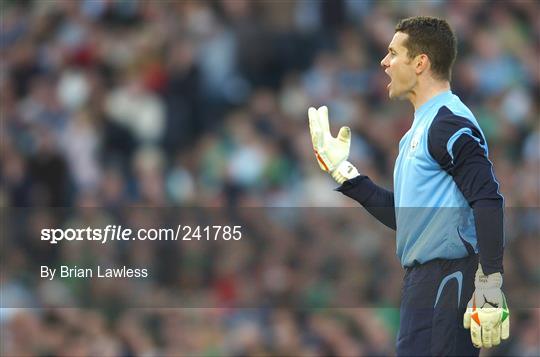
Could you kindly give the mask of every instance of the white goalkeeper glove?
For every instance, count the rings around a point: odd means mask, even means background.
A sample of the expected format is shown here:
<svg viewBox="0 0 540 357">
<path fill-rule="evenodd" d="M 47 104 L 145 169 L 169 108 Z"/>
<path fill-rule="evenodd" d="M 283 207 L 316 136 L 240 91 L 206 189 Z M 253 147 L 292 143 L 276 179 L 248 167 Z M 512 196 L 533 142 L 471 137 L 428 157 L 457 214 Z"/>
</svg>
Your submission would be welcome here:
<svg viewBox="0 0 540 357">
<path fill-rule="evenodd" d="M 510 315 L 505 296 L 501 290 L 503 279 L 501 273 L 495 273 L 488 275 L 484 275 L 480 264 L 475 277 L 475 290 L 464 315 L 464 328 L 470 329 L 473 345 L 478 348 L 489 348 L 500 344 L 501 339 L 504 340 L 509 338 L 510 321 Z"/>
<path fill-rule="evenodd" d="M 359 175 L 357 170 L 352 164 L 347 161 L 349 155 L 351 139 L 351 131 L 349 127 L 342 127 L 339 131 L 337 138 L 333 137 L 330 132 L 328 116 L 328 109 L 325 105 L 317 109 L 310 107 L 308 113 L 310 132 L 313 146 L 318 163 L 322 170 L 330 173 L 335 180 L 340 184 L 347 180 L 355 177 Z"/>
</svg>

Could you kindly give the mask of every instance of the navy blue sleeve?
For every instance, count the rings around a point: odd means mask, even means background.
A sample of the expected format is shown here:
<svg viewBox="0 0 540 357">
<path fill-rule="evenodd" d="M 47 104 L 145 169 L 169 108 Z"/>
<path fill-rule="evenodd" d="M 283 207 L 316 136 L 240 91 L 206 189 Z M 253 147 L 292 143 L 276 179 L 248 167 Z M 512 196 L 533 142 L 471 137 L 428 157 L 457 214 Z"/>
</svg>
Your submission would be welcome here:
<svg viewBox="0 0 540 357">
<path fill-rule="evenodd" d="M 382 223 L 391 229 L 396 230 L 396 222 L 394 204 L 394 193 L 378 186 L 374 183 L 366 175 L 361 175 L 345 182 L 335 190 L 341 192 L 347 196 L 354 199 L 365 207 L 367 211 Z"/>
<path fill-rule="evenodd" d="M 504 231 L 503 222 L 503 198 L 499 192 L 499 186 L 493 173 L 492 165 L 487 156 L 487 147 L 483 137 L 476 126 L 468 119 L 454 115 L 447 107 L 441 107 L 429 130 L 428 137 L 428 147 L 431 155 L 447 173 L 453 177 L 454 181 L 473 210 L 479 247 L 480 259 L 484 273 L 489 274 L 496 272 L 503 272 Z"/>
</svg>

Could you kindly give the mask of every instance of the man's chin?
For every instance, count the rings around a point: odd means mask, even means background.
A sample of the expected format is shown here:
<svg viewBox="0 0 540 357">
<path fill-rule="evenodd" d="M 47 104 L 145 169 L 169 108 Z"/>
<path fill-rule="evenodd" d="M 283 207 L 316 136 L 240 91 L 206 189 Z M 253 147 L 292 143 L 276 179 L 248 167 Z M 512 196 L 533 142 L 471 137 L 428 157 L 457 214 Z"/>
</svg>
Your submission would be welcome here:
<svg viewBox="0 0 540 357">
<path fill-rule="evenodd" d="M 388 92 L 388 98 L 391 99 L 395 99 L 396 97 L 396 93 L 394 89 L 393 89 L 391 84 L 389 84 L 387 88 Z"/>
<path fill-rule="evenodd" d="M 389 99 L 394 100 L 399 100 L 406 99 L 406 97 L 405 93 L 399 93 L 390 89 L 388 93 L 388 95 Z"/>
</svg>

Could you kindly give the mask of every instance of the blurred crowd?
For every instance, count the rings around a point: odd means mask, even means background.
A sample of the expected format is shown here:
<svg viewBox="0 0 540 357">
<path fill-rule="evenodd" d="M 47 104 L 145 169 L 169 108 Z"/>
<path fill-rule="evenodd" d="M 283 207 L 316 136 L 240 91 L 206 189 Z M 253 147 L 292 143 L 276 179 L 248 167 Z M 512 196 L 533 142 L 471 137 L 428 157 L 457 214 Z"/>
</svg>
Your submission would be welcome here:
<svg viewBox="0 0 540 357">
<path fill-rule="evenodd" d="M 343 200 L 332 191 L 333 182 L 319 172 L 314 162 L 306 126 L 306 109 L 311 105 L 328 105 L 334 130 L 349 124 L 354 132 L 351 160 L 380 183 L 391 187 L 391 174 L 398 141 L 411 124 L 412 110 L 408 104 L 388 101 L 386 87 L 388 79 L 379 66 L 398 18 L 420 12 L 445 14 L 459 37 L 459 56 L 453 74 L 453 89 L 476 115 L 486 133 L 497 176 L 503 188 L 507 206 L 539 206 L 538 170 L 540 151 L 538 115 L 540 72 L 538 68 L 538 3 L 530 1 L 485 3 L 470 1 L 446 2 L 377 3 L 368 1 L 132 1 L 58 1 L 8 1 L 3 12 L 2 29 L 2 200 L 9 206 L 103 206 L 133 204 L 150 206 L 243 204 L 261 206 L 330 205 Z"/>
<path fill-rule="evenodd" d="M 231 0 L 156 1 L 144 0 L 3 0 L 1 7 L 0 59 L 0 200 L 3 211 L 13 207 L 102 207 L 113 211 L 127 206 L 150 207 L 312 207 L 357 206 L 333 190 L 337 185 L 315 164 L 307 126 L 307 107 L 328 105 L 334 135 L 342 124 L 353 128 L 351 161 L 374 181 L 390 189 L 398 141 L 411 125 L 413 110 L 407 102 L 389 102 L 386 89 L 388 78 L 379 66 L 399 18 L 423 14 L 445 16 L 458 35 L 458 58 L 453 72 L 452 89 L 475 114 L 486 135 L 495 170 L 507 207 L 528 207 L 533 219 L 521 219 L 510 235 L 513 254 L 507 254 L 505 283 L 532 287 L 537 294 L 540 272 L 536 258 L 538 246 L 536 219 L 540 202 L 540 21 L 540 3 L 533 1 L 437 1 L 383 2 L 352 0 L 317 1 Z M 239 355 L 391 355 L 397 325 L 395 308 L 315 309 L 134 309 L 123 311 L 118 306 L 104 312 L 97 309 L 33 309 L 2 312 L 2 347 L 7 355 Z M 278 232 L 292 241 L 283 248 L 260 250 L 248 245 L 218 260 L 231 264 L 237 284 L 252 284 L 248 257 L 255 251 L 261 265 L 282 266 L 297 260 L 333 266 L 348 272 L 359 272 L 368 281 L 356 282 L 340 274 L 343 288 L 357 288 L 383 304 L 399 302 L 400 271 L 392 239 L 376 239 L 392 233 L 379 226 L 361 210 L 334 211 L 325 230 L 323 222 L 330 218 L 320 210 L 307 219 L 313 228 L 344 239 L 353 236 L 356 249 L 333 248 L 322 236 L 301 246 L 303 232 Z M 35 263 L 47 258 L 27 240 L 3 242 L 0 284 L 8 296 L 36 299 L 35 281 L 19 272 L 35 272 Z M 512 342 L 492 353 L 539 355 L 540 314 L 538 308 L 516 314 Z M 162 253 L 156 245 L 144 244 L 87 253 L 96 260 L 110 254 L 129 256 L 140 264 L 159 265 Z M 202 276 L 178 283 L 178 276 L 170 281 L 152 282 L 152 288 L 167 287 L 162 294 L 173 296 L 174 283 L 198 291 L 214 281 Z M 188 248 L 166 260 L 169 268 L 184 264 L 195 273 L 201 263 Z M 29 230 L 49 222 L 68 225 L 51 211 L 31 218 Z M 58 250 L 59 257 L 47 256 L 51 262 L 76 261 L 83 253 Z M 329 229 L 344 222 L 356 222 L 350 230 Z M 303 274 L 321 282 L 325 280 L 308 269 Z M 291 276 L 301 268 L 292 264 L 286 273 Z M 100 297 L 99 289 L 88 296 Z M 54 286 L 59 291 L 70 287 Z"/>
</svg>

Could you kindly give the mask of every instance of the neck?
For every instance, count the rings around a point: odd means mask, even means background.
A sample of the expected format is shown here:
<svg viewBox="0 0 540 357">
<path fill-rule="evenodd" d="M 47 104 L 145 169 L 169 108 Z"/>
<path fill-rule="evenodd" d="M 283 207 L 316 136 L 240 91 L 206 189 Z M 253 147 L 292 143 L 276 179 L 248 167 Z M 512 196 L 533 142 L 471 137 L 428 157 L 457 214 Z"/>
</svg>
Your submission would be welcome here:
<svg viewBox="0 0 540 357">
<path fill-rule="evenodd" d="M 419 108 L 425 103 L 432 98 L 442 93 L 450 90 L 450 83 L 447 81 L 437 81 L 432 79 L 425 82 L 420 81 L 415 89 L 409 93 L 409 101 L 413 104 L 415 111 Z"/>
</svg>

